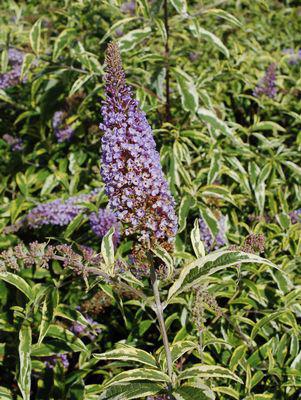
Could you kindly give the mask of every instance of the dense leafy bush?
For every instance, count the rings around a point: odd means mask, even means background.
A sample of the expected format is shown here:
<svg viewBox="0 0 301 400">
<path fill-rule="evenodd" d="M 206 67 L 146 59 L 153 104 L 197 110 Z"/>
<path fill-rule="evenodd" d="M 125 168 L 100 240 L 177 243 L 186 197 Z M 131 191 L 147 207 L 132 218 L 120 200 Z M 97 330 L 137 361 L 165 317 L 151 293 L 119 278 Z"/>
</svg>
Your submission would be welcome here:
<svg viewBox="0 0 301 400">
<path fill-rule="evenodd" d="M 301 213 L 300 54 L 301 8 L 297 1 L 213 1 L 157 0 L 64 1 L 54 0 L 18 2 L 4 0 L 1 8 L 0 141 L 0 399 L 149 399 L 199 400 L 204 399 L 298 399 L 301 394 L 301 372 L 300 331 Z M 105 86 L 105 50 L 111 40 L 118 43 L 128 83 L 152 127 L 160 162 L 153 147 L 152 134 L 140 111 L 116 95 L 127 96 L 120 76 L 107 66 L 107 84 L 112 84 L 111 93 Z M 124 175 L 124 164 L 114 164 L 123 145 L 133 152 L 133 183 L 139 190 L 129 199 L 115 187 L 112 170 Z M 134 131 L 125 133 L 107 110 L 100 111 L 101 103 L 109 94 Z M 148 152 L 141 170 L 142 181 L 136 176 L 141 148 Z M 174 209 L 178 220 L 177 236 L 173 238 Z M 161 197 L 155 214 L 151 195 Z M 123 139 L 113 146 L 117 127 Z M 161 165 L 171 192 L 165 186 Z M 124 209 L 133 214 L 127 221 Z"/>
</svg>

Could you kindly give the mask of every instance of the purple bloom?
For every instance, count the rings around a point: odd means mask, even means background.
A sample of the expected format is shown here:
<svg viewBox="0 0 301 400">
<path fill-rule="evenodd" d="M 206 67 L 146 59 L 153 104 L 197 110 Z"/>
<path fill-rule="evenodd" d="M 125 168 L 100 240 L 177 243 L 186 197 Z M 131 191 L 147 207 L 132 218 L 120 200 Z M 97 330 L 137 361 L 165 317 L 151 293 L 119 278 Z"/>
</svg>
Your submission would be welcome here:
<svg viewBox="0 0 301 400">
<path fill-rule="evenodd" d="M 69 363 L 67 354 L 59 354 L 57 355 L 49 356 L 44 362 L 45 367 L 51 369 L 53 369 L 59 360 L 62 362 L 63 367 L 67 369 L 69 367 Z"/>
<path fill-rule="evenodd" d="M 211 232 L 203 218 L 199 218 L 199 223 L 201 240 L 203 241 L 206 251 L 208 252 L 212 250 L 216 250 L 223 246 L 227 243 L 226 234 L 226 217 L 223 215 L 221 215 L 218 221 L 218 227 L 219 229 L 217 235 L 214 237 Z"/>
<path fill-rule="evenodd" d="M 80 324 L 76 322 L 74 322 L 70 329 L 75 335 L 79 335 L 88 337 L 92 342 L 95 339 L 97 335 L 101 333 L 102 331 L 101 329 L 96 326 L 98 326 L 98 322 L 93 320 L 94 319 L 89 316 L 85 317 L 89 325 L 90 326 L 85 326 Z"/>
<path fill-rule="evenodd" d="M 91 229 L 98 237 L 102 238 L 109 230 L 114 225 L 115 231 L 113 237 L 113 241 L 116 246 L 120 239 L 120 225 L 118 221 L 116 216 L 110 210 L 106 209 L 99 209 L 98 213 L 91 213 L 89 217 Z"/>
<path fill-rule="evenodd" d="M 10 69 L 6 72 L 2 74 L 0 74 L 0 89 L 6 89 L 10 87 L 18 85 L 21 81 L 20 82 L 21 71 L 24 55 L 24 53 L 16 49 L 12 48 L 8 50 L 8 60 Z M 27 78 L 23 77 L 23 82 L 25 82 Z"/>
<path fill-rule="evenodd" d="M 70 140 L 74 133 L 74 131 L 72 127 L 66 124 L 66 113 L 62 111 L 58 111 L 54 113 L 52 121 L 53 129 L 59 143 Z"/>
<path fill-rule="evenodd" d="M 38 228 L 44 225 L 52 225 L 63 226 L 67 225 L 81 212 L 86 209 L 83 205 L 77 204 L 82 202 L 89 201 L 95 196 L 95 192 L 93 191 L 88 194 L 83 194 L 76 196 L 71 197 L 65 201 L 61 199 L 57 199 L 47 203 L 43 203 L 32 209 L 29 213 L 26 218 L 29 227 L 34 228 Z"/>
<path fill-rule="evenodd" d="M 4 134 L 3 137 L 3 138 L 10 146 L 12 151 L 21 151 L 23 148 L 24 147 L 23 142 L 21 138 L 13 137 L 13 136 L 8 134 Z"/>
<path fill-rule="evenodd" d="M 297 224 L 295 223 L 301 222 L 301 209 L 296 209 L 298 210 L 295 210 L 289 213 L 289 214 L 291 221 L 292 224 Z"/>
<path fill-rule="evenodd" d="M 253 92 L 254 97 L 260 97 L 264 95 L 270 98 L 274 98 L 275 97 L 277 92 L 276 83 L 276 64 L 272 63 L 268 68 L 264 76 L 259 82 Z"/>
<path fill-rule="evenodd" d="M 301 52 L 300 48 L 296 54 L 293 48 L 283 49 L 283 53 L 288 55 L 291 57 L 288 57 L 288 62 L 290 65 L 294 65 L 298 64 L 301 60 Z"/>
<path fill-rule="evenodd" d="M 129 15 L 133 16 L 135 15 L 135 11 L 136 5 L 134 0 L 132 0 L 123 3 L 120 8 L 121 12 L 131 14 Z"/>
<path fill-rule="evenodd" d="M 106 98 L 102 106 L 103 123 L 100 127 L 104 132 L 102 140 L 102 166 L 101 171 L 109 201 L 109 206 L 119 220 L 126 224 L 125 235 L 137 234 L 139 241 L 145 244 L 158 242 L 163 245 L 172 242 L 177 231 L 177 219 L 174 208 L 175 203 L 162 172 L 159 153 L 157 151 L 151 128 L 133 96 L 131 88 L 126 85 L 125 78 L 118 47 L 115 43 L 109 43 L 106 57 L 107 73 L 105 78 L 106 82 Z"/>
</svg>

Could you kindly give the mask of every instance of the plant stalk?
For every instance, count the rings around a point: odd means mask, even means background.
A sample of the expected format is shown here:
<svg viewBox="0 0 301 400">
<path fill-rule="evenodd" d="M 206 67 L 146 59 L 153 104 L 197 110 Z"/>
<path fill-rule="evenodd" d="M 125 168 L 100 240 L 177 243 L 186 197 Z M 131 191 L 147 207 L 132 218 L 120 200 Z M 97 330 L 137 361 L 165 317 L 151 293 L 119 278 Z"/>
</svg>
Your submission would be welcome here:
<svg viewBox="0 0 301 400">
<path fill-rule="evenodd" d="M 172 380 L 172 360 L 170 348 L 167 334 L 166 329 L 163 313 L 163 310 L 158 287 L 158 282 L 155 270 L 153 266 L 151 266 L 150 276 L 155 300 L 155 304 L 156 306 L 155 310 L 159 324 L 160 330 L 162 337 L 165 351 L 167 366 L 168 374 L 171 380 Z"/>
<path fill-rule="evenodd" d="M 170 81 L 169 60 L 169 53 L 170 55 L 169 46 L 169 33 L 168 12 L 168 0 L 164 0 L 164 25 L 166 33 L 165 50 L 165 64 L 166 74 L 165 81 L 166 101 L 165 108 L 166 118 L 166 122 L 170 122 L 171 118 L 170 105 Z"/>
</svg>

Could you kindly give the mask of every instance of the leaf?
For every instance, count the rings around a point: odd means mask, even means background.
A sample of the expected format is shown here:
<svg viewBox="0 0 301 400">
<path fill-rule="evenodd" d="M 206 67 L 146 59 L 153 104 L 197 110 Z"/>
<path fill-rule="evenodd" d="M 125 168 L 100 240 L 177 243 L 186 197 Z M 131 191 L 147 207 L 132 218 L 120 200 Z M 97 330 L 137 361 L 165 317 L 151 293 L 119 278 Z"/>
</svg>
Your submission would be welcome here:
<svg viewBox="0 0 301 400">
<path fill-rule="evenodd" d="M 81 213 L 80 213 L 69 223 L 64 233 L 64 238 L 66 239 L 70 237 L 76 229 L 78 229 L 82 224 L 85 218 L 85 216 Z"/>
<path fill-rule="evenodd" d="M 170 380 L 169 376 L 163 372 L 159 370 L 146 368 L 138 368 L 119 373 L 115 376 L 109 381 L 104 384 L 104 387 L 108 387 L 114 384 L 118 383 L 131 382 L 136 380 L 141 381 L 141 380 L 146 381 L 165 382 L 169 382 Z"/>
<path fill-rule="evenodd" d="M 218 393 L 223 393 L 235 399 L 235 400 L 239 400 L 240 399 L 240 395 L 239 395 L 238 391 L 234 390 L 233 388 L 227 387 L 214 387 L 213 390 L 214 391 Z"/>
<path fill-rule="evenodd" d="M 32 27 L 29 34 L 30 43 L 33 51 L 37 54 L 39 54 L 40 50 L 41 38 L 41 28 L 42 18 L 39 18 Z"/>
<path fill-rule="evenodd" d="M 221 161 L 220 158 L 221 158 L 219 153 L 218 152 L 214 152 L 211 158 L 210 167 L 207 177 L 207 183 L 208 185 L 213 183 L 218 177 L 220 172 Z"/>
<path fill-rule="evenodd" d="M 183 340 L 175 343 L 170 346 L 171 352 L 172 361 L 173 363 L 178 360 L 181 356 L 188 352 L 193 350 L 197 347 L 196 343 L 193 342 L 189 340 Z M 166 367 L 166 360 L 165 353 L 166 352 L 162 351 L 159 358 L 160 359 L 160 363 L 162 363 L 164 370 Z"/>
<path fill-rule="evenodd" d="M 54 325 L 50 325 L 47 331 L 46 336 L 56 338 L 62 340 L 63 342 L 67 342 L 68 345 L 76 352 L 80 351 L 87 352 L 88 352 L 88 350 L 84 343 L 70 331 L 66 329 L 61 326 L 52 324 Z"/>
<path fill-rule="evenodd" d="M 31 357 L 32 335 L 31 328 L 28 321 L 25 320 L 23 323 L 19 332 L 19 349 L 18 347 L 19 355 L 19 368 L 18 383 L 20 390 L 22 394 L 23 400 L 30 400 L 31 380 L 31 360 L 30 355 Z"/>
<path fill-rule="evenodd" d="M 175 295 L 187 290 L 191 287 L 199 282 L 203 278 L 213 274 L 216 272 L 229 267 L 244 263 L 255 263 L 264 264 L 279 270 L 278 267 L 268 260 L 256 255 L 235 251 L 224 250 L 215 252 L 214 252 L 188 265 L 183 268 L 178 279 L 174 283 L 169 290 L 168 299 L 169 300 Z"/>
<path fill-rule="evenodd" d="M 207 123 L 213 128 L 221 131 L 227 136 L 232 136 L 233 134 L 231 130 L 226 124 L 225 122 L 221 120 L 211 111 L 204 108 L 198 108 L 197 113 L 198 117 L 203 121 Z"/>
<path fill-rule="evenodd" d="M 72 28 L 68 28 L 64 30 L 63 30 L 56 39 L 54 44 L 52 57 L 53 61 L 56 61 L 57 59 L 61 54 L 66 46 L 70 43 L 73 38 L 73 33 L 76 31 Z"/>
<path fill-rule="evenodd" d="M 295 162 L 289 161 L 283 161 L 283 165 L 284 164 L 290 169 L 298 176 L 301 177 L 301 167 L 294 163 Z"/>
<path fill-rule="evenodd" d="M 215 197 L 231 203 L 235 205 L 234 199 L 233 199 L 232 195 L 227 187 L 222 186 L 218 185 L 208 185 L 203 187 L 201 192 L 203 197 L 204 196 Z"/>
<path fill-rule="evenodd" d="M 179 226 L 178 233 L 182 232 L 185 228 L 186 226 L 186 222 L 189 211 L 193 206 L 195 202 L 193 198 L 189 195 L 187 195 L 182 198 L 179 209 L 179 214 L 178 218 L 179 222 Z"/>
<path fill-rule="evenodd" d="M 110 228 L 110 229 L 103 238 L 101 244 L 101 254 L 104 260 L 105 265 L 106 267 L 106 271 L 111 275 L 113 275 L 114 269 L 114 250 L 113 237 L 115 230 L 114 226 Z"/>
<path fill-rule="evenodd" d="M 153 382 L 152 383 L 146 382 L 134 382 L 132 383 L 125 383 L 117 385 L 114 385 L 103 391 L 98 399 L 99 400 L 124 400 L 139 399 L 144 398 L 148 396 L 154 395 L 158 393 L 163 389 L 162 385 L 157 384 Z"/>
<path fill-rule="evenodd" d="M 205 250 L 204 245 L 201 239 L 199 224 L 199 220 L 197 217 L 194 222 L 194 227 L 191 232 L 191 240 L 194 252 L 196 256 L 196 257 L 200 257 L 200 258 L 205 256 Z"/>
<path fill-rule="evenodd" d="M 193 367 L 186 369 L 182 372 L 180 372 L 177 379 L 180 381 L 183 380 L 197 378 L 205 379 L 212 378 L 222 378 L 234 380 L 238 382 L 243 383 L 241 379 L 235 374 L 231 371 L 223 367 L 214 365 L 194 365 Z"/>
<path fill-rule="evenodd" d="M 233 372 L 236 370 L 237 366 L 246 353 L 247 348 L 245 344 L 241 345 L 236 348 L 235 349 L 230 360 L 229 367 Z"/>
<path fill-rule="evenodd" d="M 171 3 L 175 9 L 178 13 L 183 15 L 187 15 L 187 5 L 186 0 L 170 0 Z"/>
<path fill-rule="evenodd" d="M 172 274 L 174 270 L 174 265 L 173 260 L 171 256 L 164 248 L 160 246 L 157 246 L 153 249 L 150 250 L 159 258 L 164 262 L 167 267 L 167 277 L 170 277 Z"/>
<path fill-rule="evenodd" d="M 178 90 L 180 94 L 181 98 L 182 105 L 185 111 L 188 111 L 192 113 L 196 113 L 198 106 L 198 94 L 194 83 L 192 79 L 189 75 L 179 68 L 174 68 L 173 71 L 175 72 L 177 83 Z"/>
<path fill-rule="evenodd" d="M 33 292 L 31 288 L 23 278 L 13 273 L 7 272 L 0 272 L 0 279 L 4 280 L 4 281 L 13 285 L 14 286 L 26 295 L 29 299 L 33 301 L 34 300 L 34 296 Z"/>
<path fill-rule="evenodd" d="M 252 131 L 270 130 L 275 131 L 273 130 L 284 132 L 287 130 L 278 124 L 272 121 L 262 121 L 256 123 L 251 127 Z"/>
<path fill-rule="evenodd" d="M 34 61 L 35 57 L 33 54 L 29 53 L 28 53 L 24 55 L 21 71 L 20 80 L 24 80 L 23 79 L 27 74 L 30 68 L 33 61 Z"/>
<path fill-rule="evenodd" d="M 45 299 L 43 303 L 42 312 L 42 317 L 40 325 L 39 333 L 38 344 L 41 344 L 43 340 L 46 335 L 50 325 L 52 323 L 54 315 L 54 310 L 56 307 L 58 303 L 58 291 L 55 287 L 51 292 L 47 294 Z"/>
<path fill-rule="evenodd" d="M 84 84 L 90 80 L 93 75 L 91 74 L 87 75 L 83 75 L 78 78 L 73 84 L 70 90 L 69 95 L 70 96 L 74 95 Z"/>
<path fill-rule="evenodd" d="M 131 31 L 118 40 L 121 53 L 129 51 L 135 48 L 136 45 L 145 39 L 150 37 L 151 32 L 151 28 L 150 27 L 146 27 L 143 29 L 138 29 Z"/>
<path fill-rule="evenodd" d="M 177 400 L 207 400 L 211 398 L 212 400 L 212 397 L 208 397 L 206 389 L 201 388 L 193 386 L 190 386 L 186 385 L 188 386 L 183 386 L 179 388 L 174 390 L 172 393 L 173 397 Z"/>
<path fill-rule="evenodd" d="M 221 9 L 217 9 L 211 8 L 213 9 L 204 10 L 204 14 L 213 14 L 228 21 L 228 22 L 232 23 L 237 26 L 240 27 L 242 26 L 242 23 L 235 17 L 231 14 Z"/>
<path fill-rule="evenodd" d="M 13 398 L 10 390 L 2 386 L 0 386 L 0 399 L 3 400 L 13 400 Z"/>
<path fill-rule="evenodd" d="M 215 35 L 207 30 L 203 28 L 199 27 L 199 34 L 209 40 L 214 46 L 218 48 L 218 50 L 224 54 L 228 59 L 230 57 L 229 52 L 228 50 L 221 40 Z"/>
<path fill-rule="evenodd" d="M 199 208 L 202 219 L 204 220 L 210 231 L 213 237 L 214 237 L 218 234 L 219 230 L 219 227 L 218 222 L 212 212 L 209 208 L 201 207 Z"/>
<path fill-rule="evenodd" d="M 129 361 L 136 362 L 154 367 L 157 367 L 156 361 L 154 357 L 150 354 L 143 350 L 135 348 L 131 346 L 127 345 L 123 345 L 115 349 L 105 353 L 99 354 L 93 354 L 94 357 L 99 360 L 110 360 Z"/>
<path fill-rule="evenodd" d="M 254 326 L 251 333 L 251 339 L 254 339 L 259 332 L 262 327 L 266 324 L 276 319 L 283 313 L 287 312 L 287 310 L 279 310 L 281 311 L 277 311 L 266 316 L 259 320 Z"/>
</svg>

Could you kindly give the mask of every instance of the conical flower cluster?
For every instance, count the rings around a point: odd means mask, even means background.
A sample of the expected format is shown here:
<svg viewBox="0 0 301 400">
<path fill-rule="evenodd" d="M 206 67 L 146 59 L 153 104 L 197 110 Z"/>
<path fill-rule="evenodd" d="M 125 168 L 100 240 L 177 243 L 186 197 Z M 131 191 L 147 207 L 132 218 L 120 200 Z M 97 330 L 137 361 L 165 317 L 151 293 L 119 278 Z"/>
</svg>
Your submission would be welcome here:
<svg viewBox="0 0 301 400">
<path fill-rule="evenodd" d="M 105 88 L 106 96 L 102 106 L 103 123 L 99 126 L 104 132 L 102 139 L 102 167 L 101 171 L 109 201 L 110 208 L 126 226 L 125 234 L 129 235 L 136 234 L 140 242 L 152 245 L 156 243 L 165 244 L 172 242 L 177 230 L 177 219 L 174 208 L 175 203 L 162 172 L 159 153 L 157 151 L 151 128 L 133 96 L 131 88 L 126 83 L 118 46 L 114 43 L 110 43 L 107 50 L 106 59 L 106 84 Z"/>
</svg>

